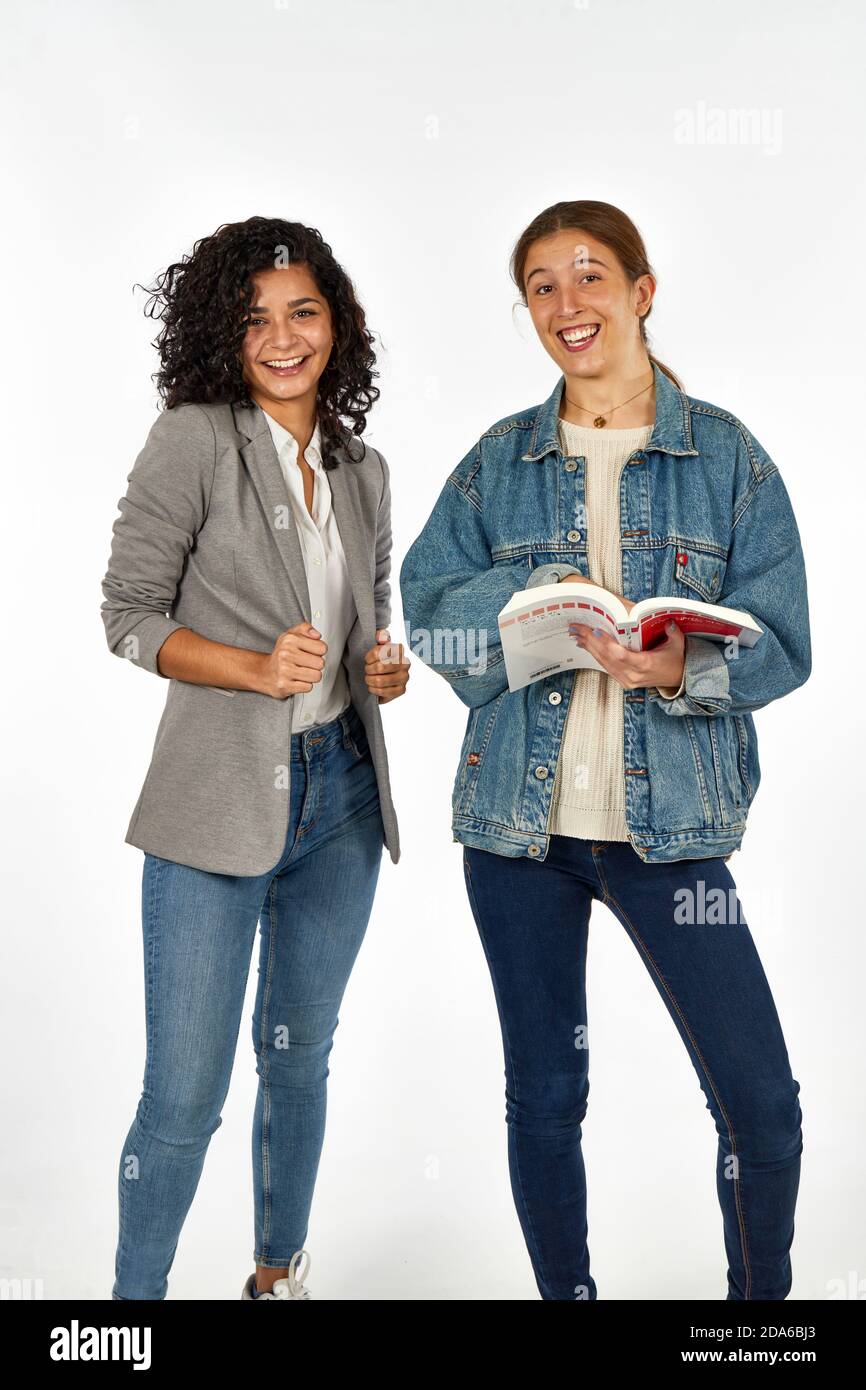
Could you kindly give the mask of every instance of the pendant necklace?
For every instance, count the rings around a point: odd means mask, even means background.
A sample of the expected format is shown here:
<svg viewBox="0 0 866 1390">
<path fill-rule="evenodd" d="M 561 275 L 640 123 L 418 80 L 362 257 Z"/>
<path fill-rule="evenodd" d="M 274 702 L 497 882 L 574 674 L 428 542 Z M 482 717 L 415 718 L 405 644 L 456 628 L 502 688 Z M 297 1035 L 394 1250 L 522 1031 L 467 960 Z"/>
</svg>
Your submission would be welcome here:
<svg viewBox="0 0 866 1390">
<path fill-rule="evenodd" d="M 621 408 L 651 388 L 654 383 L 654 377 L 647 386 L 625 401 L 610 409 L 604 414 L 599 414 L 594 417 L 593 423 L 596 428 L 603 428 L 607 423 L 608 417 L 613 414 L 616 410 Z M 588 409 L 571 400 L 566 394 L 566 401 L 577 409 L 586 413 L 591 413 Z"/>
</svg>

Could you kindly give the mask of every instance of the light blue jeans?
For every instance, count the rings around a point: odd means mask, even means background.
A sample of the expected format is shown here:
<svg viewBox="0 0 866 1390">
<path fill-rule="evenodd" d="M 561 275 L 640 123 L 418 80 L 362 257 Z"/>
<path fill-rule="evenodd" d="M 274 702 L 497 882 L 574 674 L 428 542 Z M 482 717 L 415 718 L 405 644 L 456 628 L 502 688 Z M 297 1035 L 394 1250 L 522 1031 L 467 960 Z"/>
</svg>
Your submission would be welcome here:
<svg viewBox="0 0 866 1390">
<path fill-rule="evenodd" d="M 335 720 L 291 737 L 291 808 L 284 852 L 276 866 L 263 876 L 243 877 L 211 873 L 145 854 L 142 892 L 147 1041 L 143 1089 L 137 1113 L 122 1150 L 119 1175 L 119 1231 L 113 1299 L 164 1300 L 181 1228 L 196 1192 L 210 1138 L 219 1125 L 231 1075 L 256 930 L 261 919 L 258 983 L 252 1030 L 259 1084 L 253 1124 L 254 1261 L 266 1267 L 284 1267 L 304 1244 L 324 1133 L 328 1061 L 342 997 L 370 917 L 385 838 L 375 773 L 363 726 L 353 705 Z"/>
</svg>

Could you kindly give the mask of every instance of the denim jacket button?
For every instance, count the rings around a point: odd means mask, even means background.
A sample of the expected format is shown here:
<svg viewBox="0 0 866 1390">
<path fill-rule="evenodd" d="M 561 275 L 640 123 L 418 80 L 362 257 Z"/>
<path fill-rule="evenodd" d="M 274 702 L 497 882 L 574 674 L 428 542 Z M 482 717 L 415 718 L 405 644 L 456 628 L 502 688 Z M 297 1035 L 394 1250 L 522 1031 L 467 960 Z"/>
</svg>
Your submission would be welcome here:
<svg viewBox="0 0 866 1390">
<path fill-rule="evenodd" d="M 567 534 L 567 540 L 571 542 L 579 542 L 581 538 L 581 533 L 577 530 L 570 530 Z"/>
<path fill-rule="evenodd" d="M 538 766 L 535 770 L 535 777 L 544 780 L 549 775 L 547 766 Z"/>
<path fill-rule="evenodd" d="M 554 691 L 549 693 L 548 700 L 552 705 L 558 705 L 561 701 L 562 698 L 560 692 Z"/>
<path fill-rule="evenodd" d="M 565 471 L 573 472 L 577 470 L 577 465 L 576 461 L 572 460 L 568 460 L 565 464 Z"/>
<path fill-rule="evenodd" d="M 534 844 L 532 844 L 528 847 L 527 854 L 531 856 L 537 856 L 540 852 L 540 847 Z"/>
</svg>

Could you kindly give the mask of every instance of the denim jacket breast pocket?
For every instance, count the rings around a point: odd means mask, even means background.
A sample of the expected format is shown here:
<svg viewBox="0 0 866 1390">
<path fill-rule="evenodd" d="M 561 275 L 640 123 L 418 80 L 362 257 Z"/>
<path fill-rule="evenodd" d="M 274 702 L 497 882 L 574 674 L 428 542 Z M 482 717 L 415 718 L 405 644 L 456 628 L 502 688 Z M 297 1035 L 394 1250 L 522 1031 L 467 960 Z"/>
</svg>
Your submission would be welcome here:
<svg viewBox="0 0 866 1390">
<path fill-rule="evenodd" d="M 674 536 L 674 557 L 673 574 L 675 587 L 671 597 L 688 598 L 707 603 L 719 604 L 727 562 L 727 547 L 703 544 L 698 544 Z"/>
<path fill-rule="evenodd" d="M 494 567 L 508 566 L 514 567 L 519 571 L 524 570 L 528 579 L 533 564 L 532 555 L 532 544 L 524 542 L 511 543 L 491 546 L 491 559 Z"/>
</svg>

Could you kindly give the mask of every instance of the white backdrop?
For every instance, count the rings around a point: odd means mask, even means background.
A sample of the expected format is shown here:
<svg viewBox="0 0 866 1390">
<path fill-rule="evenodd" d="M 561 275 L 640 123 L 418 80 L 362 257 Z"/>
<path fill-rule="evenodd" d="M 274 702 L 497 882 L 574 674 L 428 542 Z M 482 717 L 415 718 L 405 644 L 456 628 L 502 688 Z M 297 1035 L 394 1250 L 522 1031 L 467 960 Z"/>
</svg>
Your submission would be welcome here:
<svg viewBox="0 0 866 1390">
<path fill-rule="evenodd" d="M 116 1230 L 115 1166 L 139 1095 L 144 1059 L 139 851 L 122 843 L 165 697 L 165 683 L 108 655 L 99 610 L 112 524 L 128 472 L 155 415 L 153 326 L 133 289 L 223 222 L 263 213 L 317 225 L 353 278 L 380 342 L 381 394 L 367 436 L 389 459 L 394 490 L 394 638 L 402 631 L 396 574 L 450 470 L 492 421 L 547 397 L 556 377 L 506 274 L 510 246 L 534 214 L 559 199 L 594 197 L 621 205 L 643 230 L 660 282 L 651 324 L 654 346 L 694 394 L 739 414 L 777 461 L 794 503 L 807 559 L 815 667 L 807 686 L 757 714 L 763 777 L 742 849 L 730 863 L 775 996 L 803 1106 L 805 1146 L 795 1242 L 793 1299 L 855 1296 L 864 1261 L 862 1006 L 862 642 L 848 618 L 861 592 L 863 483 L 862 64 L 864 13 L 856 0 L 638 4 L 637 0 L 311 3 L 258 0 L 44 0 L 3 9 L 3 134 L 8 170 L 5 220 L 4 721 L 3 1150 L 0 1275 L 40 1280 L 43 1297 L 110 1298 Z M 309 1238 L 315 1298 L 518 1300 L 538 1297 L 510 1197 L 506 1165 L 502 1053 L 492 993 L 450 829 L 450 794 L 466 711 L 444 682 L 416 660 L 408 696 L 384 710 L 404 855 L 396 868 L 385 853 L 370 931 L 346 997 L 332 1057 L 328 1131 Z M 596 904 L 590 933 L 591 1101 L 585 1127 L 591 1257 L 601 1299 L 725 1298 L 725 1261 L 714 1174 L 716 1133 L 690 1062 L 640 959 L 613 915 Z M 250 1032 L 253 968 L 231 1090 L 175 1260 L 169 1297 L 236 1298 L 252 1265 L 250 1126 L 256 1080 Z"/>
</svg>

